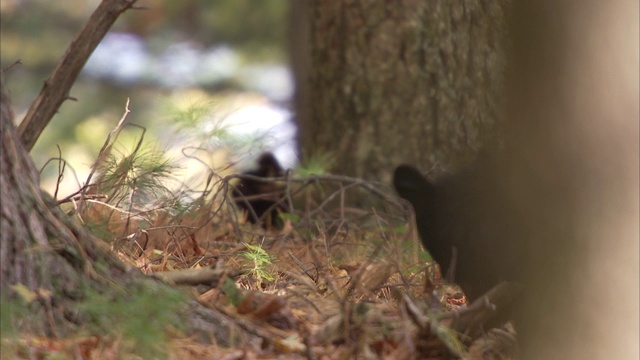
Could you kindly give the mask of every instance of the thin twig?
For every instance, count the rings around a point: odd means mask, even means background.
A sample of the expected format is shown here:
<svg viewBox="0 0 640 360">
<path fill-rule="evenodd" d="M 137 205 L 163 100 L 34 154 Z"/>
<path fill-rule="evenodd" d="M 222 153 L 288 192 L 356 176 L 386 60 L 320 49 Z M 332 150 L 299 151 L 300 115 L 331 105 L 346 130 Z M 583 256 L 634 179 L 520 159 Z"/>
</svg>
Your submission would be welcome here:
<svg viewBox="0 0 640 360">
<path fill-rule="evenodd" d="M 91 181 L 97 169 L 101 167 L 104 162 L 108 157 L 110 153 L 112 144 L 111 142 L 111 138 L 118 135 L 121 131 L 123 127 L 125 121 L 130 111 L 129 107 L 130 101 L 128 97 L 125 106 L 125 110 L 121 118 L 116 126 L 108 135 L 98 155 L 96 160 L 92 166 L 90 172 L 84 185 L 80 192 L 81 196 L 85 196 L 87 190 L 91 185 Z M 79 205 L 82 207 L 82 204 Z"/>
</svg>

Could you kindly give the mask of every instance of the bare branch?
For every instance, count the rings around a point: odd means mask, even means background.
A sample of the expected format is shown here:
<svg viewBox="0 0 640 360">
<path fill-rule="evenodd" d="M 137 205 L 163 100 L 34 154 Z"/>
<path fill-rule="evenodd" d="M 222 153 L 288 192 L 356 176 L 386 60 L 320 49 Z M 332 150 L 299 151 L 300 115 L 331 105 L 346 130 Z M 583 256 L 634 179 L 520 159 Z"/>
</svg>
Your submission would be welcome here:
<svg viewBox="0 0 640 360">
<path fill-rule="evenodd" d="M 87 21 L 82 29 L 68 47 L 65 54 L 53 72 L 45 82 L 39 94 L 31 106 L 18 128 L 18 134 L 27 151 L 31 150 L 41 133 L 65 100 L 70 99 L 69 92 L 80 72 L 91 54 L 109 30 L 120 14 L 132 7 L 136 0 L 103 0 L 98 7 Z"/>
</svg>

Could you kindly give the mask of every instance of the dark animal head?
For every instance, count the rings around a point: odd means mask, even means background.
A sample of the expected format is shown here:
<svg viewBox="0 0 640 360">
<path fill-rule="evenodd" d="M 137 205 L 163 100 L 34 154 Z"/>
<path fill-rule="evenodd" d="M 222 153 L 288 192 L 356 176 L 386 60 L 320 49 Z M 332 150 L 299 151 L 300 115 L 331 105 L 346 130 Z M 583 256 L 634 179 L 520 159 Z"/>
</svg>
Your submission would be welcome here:
<svg viewBox="0 0 640 360">
<path fill-rule="evenodd" d="M 258 170 L 255 172 L 257 176 L 264 177 L 280 177 L 284 175 L 284 171 L 279 162 L 271 152 L 266 152 L 261 154 L 257 162 L 259 166 Z"/>
<path fill-rule="evenodd" d="M 434 235 L 432 232 L 437 224 L 434 224 L 437 204 L 437 187 L 424 177 L 418 169 L 408 165 L 399 165 L 394 172 L 393 181 L 394 187 L 399 195 L 404 199 L 410 202 L 415 212 L 417 225 L 420 236 L 423 243 L 432 256 L 436 256 L 433 253 L 437 244 L 432 243 Z M 446 259 L 436 259 L 441 265 Z"/>
<path fill-rule="evenodd" d="M 401 197 L 413 203 L 412 200 L 422 196 L 434 186 L 420 173 L 420 171 L 413 167 L 408 165 L 400 165 L 395 170 L 393 178 L 393 184 L 396 190 Z"/>
</svg>

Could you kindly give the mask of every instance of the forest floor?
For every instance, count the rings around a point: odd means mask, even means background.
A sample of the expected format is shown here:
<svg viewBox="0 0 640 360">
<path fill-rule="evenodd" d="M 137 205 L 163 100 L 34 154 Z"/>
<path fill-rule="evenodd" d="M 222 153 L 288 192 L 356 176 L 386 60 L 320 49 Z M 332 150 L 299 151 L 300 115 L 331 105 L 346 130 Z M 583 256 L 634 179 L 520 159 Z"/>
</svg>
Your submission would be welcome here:
<svg viewBox="0 0 640 360">
<path fill-rule="evenodd" d="M 417 237 L 409 208 L 385 185 L 344 178 L 318 176 L 293 185 L 292 214 L 282 216 L 285 221 L 281 229 L 266 229 L 247 222 L 231 202 L 228 189 L 222 185 L 183 208 L 154 206 L 152 210 L 131 210 L 133 206 L 95 200 L 83 209 L 80 216 L 88 229 L 101 238 L 120 259 L 145 274 L 176 284 L 184 294 L 211 310 L 228 318 L 233 325 L 230 343 L 220 344 L 215 338 L 204 339 L 184 333 L 178 324 L 163 320 L 168 312 L 176 311 L 170 300 L 160 297 L 127 304 L 126 310 L 101 303 L 103 314 L 113 318 L 113 326 L 102 331 L 80 331 L 75 337 L 59 339 L 19 335 L 3 339 L 3 358 L 72 359 L 432 359 L 511 359 L 515 351 L 515 335 L 510 328 L 495 329 L 473 342 L 448 327 L 456 311 L 465 306 L 466 299 L 457 286 L 443 283 Z M 349 193 L 376 199 L 369 208 L 344 206 Z M 211 278 L 209 270 L 217 271 Z"/>
</svg>

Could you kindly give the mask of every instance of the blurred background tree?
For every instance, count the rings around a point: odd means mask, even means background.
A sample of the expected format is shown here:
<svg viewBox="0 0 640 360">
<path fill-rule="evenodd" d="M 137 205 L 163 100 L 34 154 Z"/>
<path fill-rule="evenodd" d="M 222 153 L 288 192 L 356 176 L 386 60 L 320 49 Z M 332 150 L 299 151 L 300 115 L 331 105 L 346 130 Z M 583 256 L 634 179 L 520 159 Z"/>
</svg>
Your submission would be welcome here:
<svg viewBox="0 0 640 360">
<path fill-rule="evenodd" d="M 300 73 L 309 68 L 309 75 L 296 76 L 308 81 L 308 87 L 300 86 L 297 101 L 304 103 L 297 108 L 301 147 L 304 155 L 327 152 L 335 155 L 334 172 L 359 177 L 388 180 L 392 169 L 401 162 L 415 164 L 425 170 L 438 163 L 451 170 L 476 153 L 485 138 L 492 134 L 500 120 L 503 79 L 505 66 L 505 44 L 507 1 L 407 1 L 400 3 L 359 0 L 350 2 L 310 0 L 308 7 L 310 53 L 306 66 L 293 66 Z"/>
</svg>

